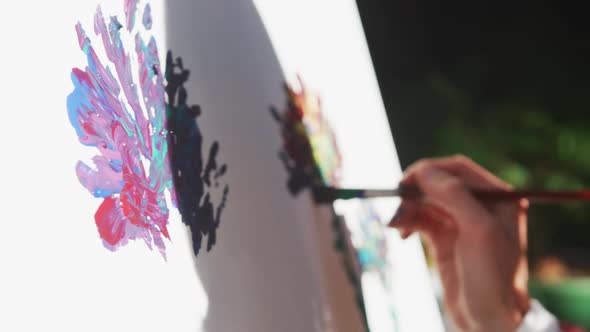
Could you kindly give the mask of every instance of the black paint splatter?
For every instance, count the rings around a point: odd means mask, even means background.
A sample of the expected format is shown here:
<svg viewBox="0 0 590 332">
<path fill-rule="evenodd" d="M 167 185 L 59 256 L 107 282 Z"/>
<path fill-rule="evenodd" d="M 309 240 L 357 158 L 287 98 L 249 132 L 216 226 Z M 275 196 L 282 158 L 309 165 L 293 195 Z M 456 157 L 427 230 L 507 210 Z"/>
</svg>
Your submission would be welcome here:
<svg viewBox="0 0 590 332">
<path fill-rule="evenodd" d="M 296 104 L 293 98 L 293 94 L 289 87 L 285 85 L 285 90 L 288 96 L 285 109 L 281 112 L 273 106 L 269 107 L 272 116 L 280 126 L 281 133 L 283 142 L 283 146 L 278 155 L 289 175 L 287 182 L 287 186 L 289 191 L 292 195 L 296 195 L 306 188 L 317 186 L 323 186 L 323 182 L 316 164 L 313 158 L 312 148 L 302 124 L 302 118 L 303 114 Z"/>
<path fill-rule="evenodd" d="M 317 165 L 314 159 L 312 147 L 302 122 L 303 112 L 294 100 L 296 94 L 285 84 L 285 90 L 288 97 L 285 108 L 282 112 L 271 105 L 270 109 L 271 115 L 280 126 L 283 145 L 278 155 L 289 175 L 287 186 L 290 193 L 295 196 L 306 188 L 312 188 L 312 194 L 314 189 L 325 185 Z M 364 331 L 368 332 L 369 329 L 361 281 L 361 271 L 357 253 L 350 241 L 350 233 L 343 218 L 337 214 L 332 206 L 330 206 L 332 217 L 332 228 L 334 236 L 334 248 L 341 258 L 344 271 L 354 291 L 355 302 L 360 312 Z"/>
<path fill-rule="evenodd" d="M 207 244 L 207 251 L 211 250 L 217 239 L 216 231 L 220 224 L 222 212 L 226 204 L 229 191 L 229 185 L 225 184 L 220 202 L 215 206 L 211 200 L 212 174 L 217 188 L 220 179 L 227 171 L 227 165 L 218 165 L 217 158 L 219 147 L 218 142 L 214 142 L 209 149 L 207 161 L 203 163 L 203 148 L 202 135 L 198 127 L 197 118 L 201 113 L 201 108 L 197 105 L 188 106 L 187 101 L 188 96 L 184 84 L 188 79 L 190 74 L 189 70 L 185 69 L 181 57 L 177 57 L 174 61 L 170 50 L 167 54 L 165 75 L 166 79 L 167 109 L 167 124 L 170 161 L 177 203 L 183 222 L 190 227 L 194 252 L 197 256 L 202 246 L 203 237 L 208 235 Z"/>
</svg>

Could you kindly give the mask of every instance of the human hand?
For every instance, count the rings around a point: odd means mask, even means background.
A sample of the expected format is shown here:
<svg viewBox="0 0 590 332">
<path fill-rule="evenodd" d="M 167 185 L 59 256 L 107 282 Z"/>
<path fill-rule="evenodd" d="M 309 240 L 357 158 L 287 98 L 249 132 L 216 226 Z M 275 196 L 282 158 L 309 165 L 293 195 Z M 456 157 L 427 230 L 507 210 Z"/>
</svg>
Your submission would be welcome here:
<svg viewBox="0 0 590 332">
<path fill-rule="evenodd" d="M 479 201 L 471 194 L 471 189 L 511 190 L 508 185 L 466 157 L 459 156 L 447 158 L 422 160 L 408 167 L 401 185 L 417 186 L 424 194 L 422 199 L 406 199 L 389 225 L 398 229 L 403 239 L 417 231 L 423 236 L 437 265 L 443 286 L 445 305 L 458 328 L 464 331 L 477 332 L 492 331 L 496 332 L 516 330 L 531 305 L 527 290 L 528 270 L 526 255 L 527 239 L 526 213 L 529 203 L 525 200 L 505 201 L 492 203 Z"/>
</svg>

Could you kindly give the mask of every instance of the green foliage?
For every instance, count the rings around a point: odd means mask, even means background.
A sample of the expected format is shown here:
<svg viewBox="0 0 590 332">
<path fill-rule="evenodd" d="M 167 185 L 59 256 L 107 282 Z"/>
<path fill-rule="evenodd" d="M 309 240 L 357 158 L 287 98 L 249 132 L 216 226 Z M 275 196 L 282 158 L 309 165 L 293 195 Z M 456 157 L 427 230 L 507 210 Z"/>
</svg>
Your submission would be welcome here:
<svg viewBox="0 0 590 332">
<path fill-rule="evenodd" d="M 532 296 L 542 302 L 548 310 L 564 321 L 575 323 L 588 329 L 590 328 L 590 316 L 587 309 L 590 302 L 590 278 L 569 278 L 555 284 L 547 284 L 537 280 L 532 280 L 529 284 L 529 290 Z"/>
<path fill-rule="evenodd" d="M 528 105 L 514 100 L 478 102 L 464 90 L 439 75 L 430 79 L 430 87 L 435 95 L 448 110 L 446 123 L 436 130 L 433 151 L 437 155 L 462 154 L 467 155 L 515 187 L 574 190 L 575 189 L 590 188 L 590 133 L 584 127 L 584 115 L 560 118 L 544 109 Z M 558 254 L 564 251 L 587 250 L 590 233 L 590 208 L 585 204 L 576 203 L 560 206 L 535 206 L 531 209 L 530 228 L 531 258 Z"/>
</svg>

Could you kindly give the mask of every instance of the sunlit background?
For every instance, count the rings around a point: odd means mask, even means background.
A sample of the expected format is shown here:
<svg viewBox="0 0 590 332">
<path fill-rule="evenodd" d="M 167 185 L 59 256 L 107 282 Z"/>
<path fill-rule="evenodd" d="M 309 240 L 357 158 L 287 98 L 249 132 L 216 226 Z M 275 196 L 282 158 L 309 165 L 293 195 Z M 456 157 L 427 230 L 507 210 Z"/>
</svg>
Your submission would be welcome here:
<svg viewBox="0 0 590 332">
<path fill-rule="evenodd" d="M 404 167 L 422 157 L 461 153 L 471 157 L 514 186 L 553 189 L 577 189 L 590 187 L 590 139 L 588 115 L 590 108 L 590 68 L 586 12 L 575 3 L 554 1 L 468 1 L 464 0 L 440 1 L 359 1 L 358 5 L 401 162 Z M 531 293 L 562 320 L 590 327 L 590 316 L 587 311 L 590 305 L 590 205 L 571 204 L 560 206 L 533 206 L 530 212 L 529 242 L 532 279 L 530 285 Z"/>
</svg>

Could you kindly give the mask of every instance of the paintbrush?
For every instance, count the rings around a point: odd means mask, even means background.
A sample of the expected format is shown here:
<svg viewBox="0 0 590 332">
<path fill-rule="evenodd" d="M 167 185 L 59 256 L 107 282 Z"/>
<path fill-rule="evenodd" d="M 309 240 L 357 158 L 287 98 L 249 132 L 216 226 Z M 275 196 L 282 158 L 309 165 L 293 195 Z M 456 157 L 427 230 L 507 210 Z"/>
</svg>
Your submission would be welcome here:
<svg viewBox="0 0 590 332">
<path fill-rule="evenodd" d="M 338 199 L 349 199 L 387 197 L 399 197 L 407 199 L 418 199 L 424 195 L 417 187 L 403 186 L 393 189 L 360 189 L 338 188 L 338 175 L 341 162 L 338 146 L 329 124 L 322 114 L 318 97 L 306 89 L 300 80 L 300 88 L 298 92 L 286 84 L 285 89 L 289 98 L 286 109 L 282 112 L 272 107 L 271 111 L 275 119 L 281 126 L 281 131 L 284 141 L 284 149 L 281 156 L 290 176 L 288 185 L 291 192 L 295 194 L 307 187 L 311 189 L 314 201 L 319 204 L 331 203 Z M 590 201 L 590 190 L 566 191 L 532 190 L 527 189 L 507 191 L 473 189 L 472 193 L 477 198 L 484 201 L 502 201 L 526 198 L 532 203 L 562 203 L 578 201 Z"/>
<path fill-rule="evenodd" d="M 525 198 L 534 203 L 554 204 L 581 201 L 590 201 L 590 190 L 579 190 L 575 191 L 557 190 L 515 190 L 509 191 L 473 189 L 472 194 L 477 198 L 483 201 L 498 201 L 515 200 Z M 338 199 L 374 198 L 381 197 L 400 197 L 406 199 L 419 199 L 424 195 L 417 187 L 409 186 L 403 186 L 393 189 L 348 189 L 325 186 L 313 186 L 312 191 L 313 197 L 316 203 L 331 203 Z"/>
</svg>

